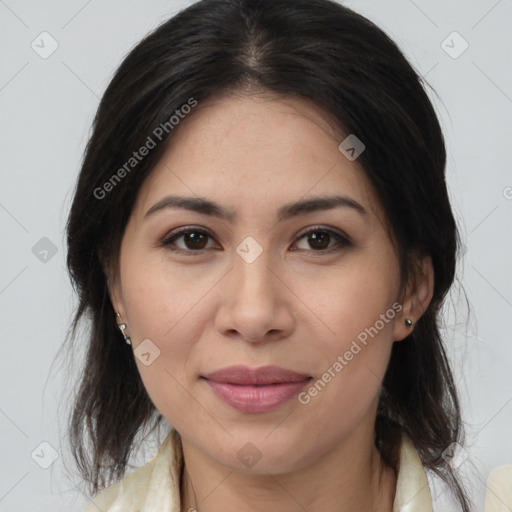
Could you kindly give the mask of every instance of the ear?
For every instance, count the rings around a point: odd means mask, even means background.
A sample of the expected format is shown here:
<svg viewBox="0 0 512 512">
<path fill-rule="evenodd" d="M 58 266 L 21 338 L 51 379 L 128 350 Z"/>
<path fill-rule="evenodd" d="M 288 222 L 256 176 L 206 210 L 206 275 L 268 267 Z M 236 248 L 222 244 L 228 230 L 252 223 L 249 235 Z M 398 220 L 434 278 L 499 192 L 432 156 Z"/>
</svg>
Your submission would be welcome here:
<svg viewBox="0 0 512 512">
<path fill-rule="evenodd" d="M 417 321 L 423 314 L 429 305 L 433 296 L 434 286 L 434 273 L 431 256 L 425 255 L 420 257 L 414 274 L 411 280 L 411 284 L 407 286 L 401 303 L 402 309 L 396 319 L 394 330 L 394 341 L 400 341 L 410 335 Z M 414 324 L 410 327 L 404 324 L 406 319 L 411 319 Z"/>
<path fill-rule="evenodd" d="M 122 299 L 123 296 L 118 272 L 108 261 L 103 255 L 104 254 L 100 250 L 99 257 L 106 281 L 109 296 L 114 312 L 119 314 L 121 318 L 125 318 L 124 302 Z M 118 324 L 119 321 L 115 320 Z"/>
<path fill-rule="evenodd" d="M 126 317 L 124 307 L 124 302 L 122 299 L 122 292 L 119 280 L 117 276 L 107 279 L 108 287 L 108 291 L 111 303 L 115 313 L 117 313 L 120 315 L 120 319 L 125 319 Z"/>
</svg>

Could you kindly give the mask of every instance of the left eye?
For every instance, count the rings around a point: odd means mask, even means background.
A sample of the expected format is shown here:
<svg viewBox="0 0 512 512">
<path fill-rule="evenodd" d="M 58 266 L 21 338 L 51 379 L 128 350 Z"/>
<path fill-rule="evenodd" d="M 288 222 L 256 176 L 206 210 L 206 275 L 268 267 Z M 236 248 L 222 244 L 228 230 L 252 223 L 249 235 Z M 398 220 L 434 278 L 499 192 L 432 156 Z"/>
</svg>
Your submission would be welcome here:
<svg viewBox="0 0 512 512">
<path fill-rule="evenodd" d="M 330 242 L 337 241 L 339 246 L 344 247 L 350 245 L 349 240 L 344 236 L 331 230 L 316 228 L 314 228 L 300 236 L 299 240 L 306 239 L 315 252 L 331 252 L 334 250 L 339 250 L 341 247 L 329 247 Z"/>
<path fill-rule="evenodd" d="M 208 240 L 214 238 L 207 232 L 201 229 L 187 228 L 170 235 L 161 241 L 161 245 L 169 248 L 170 250 L 178 252 L 199 253 L 213 247 L 208 247 Z M 350 245 L 350 241 L 344 236 L 336 232 L 327 229 L 313 228 L 300 236 L 295 244 L 306 238 L 311 249 L 298 247 L 302 250 L 313 250 L 313 252 L 329 253 Z M 183 240 L 183 245 L 176 244 L 176 240 Z M 333 247 L 332 242 L 336 242 Z"/>
</svg>

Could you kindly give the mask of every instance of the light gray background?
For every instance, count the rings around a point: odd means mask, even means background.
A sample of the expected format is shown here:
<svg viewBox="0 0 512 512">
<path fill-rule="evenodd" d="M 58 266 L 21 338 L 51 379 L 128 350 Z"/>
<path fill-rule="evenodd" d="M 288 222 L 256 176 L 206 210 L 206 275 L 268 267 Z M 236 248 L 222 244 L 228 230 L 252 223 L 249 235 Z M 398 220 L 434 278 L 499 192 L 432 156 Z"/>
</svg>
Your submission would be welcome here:
<svg viewBox="0 0 512 512">
<path fill-rule="evenodd" d="M 0 0 L 0 126 L 1 154 L 0 225 L 1 234 L 0 297 L 2 356 L 0 360 L 0 511 L 82 511 L 87 502 L 76 474 L 66 470 L 62 462 L 70 457 L 63 450 L 65 409 L 61 393 L 71 385 L 66 379 L 66 370 L 57 356 L 69 325 L 74 300 L 65 268 L 64 227 L 79 166 L 99 98 L 126 52 L 148 31 L 190 2 L 154 0 L 134 2 L 83 0 L 45 2 Z M 443 0 L 359 0 L 344 3 L 372 20 L 394 38 L 412 62 L 436 90 L 442 101 L 431 94 L 442 122 L 448 146 L 448 178 L 451 196 L 467 250 L 458 275 L 472 305 L 469 322 L 457 289 L 446 311 L 445 334 L 461 392 L 467 424 L 469 459 L 461 464 L 481 510 L 485 479 L 492 468 L 512 461 L 512 341 L 509 329 L 512 316 L 511 228 L 512 212 L 511 132 L 512 96 L 511 55 L 512 0 L 447 1 Z M 450 57 L 441 44 L 455 30 L 469 43 L 469 48 L 457 58 Z M 57 50 L 45 60 L 31 48 L 32 40 L 41 47 L 41 32 L 48 31 L 58 44 Z M 57 254 L 42 262 L 31 249 L 45 236 L 56 246 Z M 40 442 L 48 442 L 59 455 L 48 470 L 37 464 L 51 461 L 51 449 Z M 453 54 L 462 48 L 461 41 L 450 37 L 445 44 Z M 150 449 L 141 459 L 142 463 L 153 455 Z M 447 507 L 439 504 L 436 512 Z"/>
</svg>

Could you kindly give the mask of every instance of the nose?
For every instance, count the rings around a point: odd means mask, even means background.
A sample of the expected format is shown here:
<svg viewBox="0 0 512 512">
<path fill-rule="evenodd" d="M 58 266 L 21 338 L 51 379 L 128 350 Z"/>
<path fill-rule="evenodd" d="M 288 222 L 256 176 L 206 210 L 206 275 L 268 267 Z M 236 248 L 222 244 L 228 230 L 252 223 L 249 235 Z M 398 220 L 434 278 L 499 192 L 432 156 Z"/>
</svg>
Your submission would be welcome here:
<svg viewBox="0 0 512 512">
<path fill-rule="evenodd" d="M 277 268 L 270 260 L 265 251 L 253 262 L 249 263 L 237 254 L 234 255 L 233 267 L 222 281 L 222 288 L 218 291 L 221 302 L 216 314 L 215 323 L 216 328 L 222 335 L 234 338 L 239 338 L 252 343 L 258 343 L 285 338 L 293 332 L 296 320 L 293 311 L 293 294 L 290 287 Z"/>
</svg>

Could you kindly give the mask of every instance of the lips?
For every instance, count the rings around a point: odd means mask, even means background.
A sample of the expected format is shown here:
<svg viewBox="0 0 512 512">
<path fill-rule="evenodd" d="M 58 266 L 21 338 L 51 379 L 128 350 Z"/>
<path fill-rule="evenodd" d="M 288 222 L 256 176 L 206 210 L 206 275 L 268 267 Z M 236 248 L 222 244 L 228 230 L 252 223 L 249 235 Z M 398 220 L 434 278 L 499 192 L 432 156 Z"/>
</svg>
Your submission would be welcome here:
<svg viewBox="0 0 512 512">
<path fill-rule="evenodd" d="M 295 383 L 303 381 L 311 377 L 307 375 L 302 374 L 276 366 L 271 365 L 253 369 L 249 367 L 240 365 L 236 366 L 227 367 L 205 375 L 203 377 L 212 381 L 237 385 L 265 385 L 287 383 Z"/>
<path fill-rule="evenodd" d="M 263 413 L 276 409 L 290 400 L 299 393 L 308 383 L 312 377 L 275 366 L 267 366 L 254 369 L 244 366 L 231 366 L 203 376 L 202 377 L 216 396 L 236 410 L 245 413 Z"/>
</svg>

